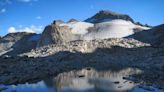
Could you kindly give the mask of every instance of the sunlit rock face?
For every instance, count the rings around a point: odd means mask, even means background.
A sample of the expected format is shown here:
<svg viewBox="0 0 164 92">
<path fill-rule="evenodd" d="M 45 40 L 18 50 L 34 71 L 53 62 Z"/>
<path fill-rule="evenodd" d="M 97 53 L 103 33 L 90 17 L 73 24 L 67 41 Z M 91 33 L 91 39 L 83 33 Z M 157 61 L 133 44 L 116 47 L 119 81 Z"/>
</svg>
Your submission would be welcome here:
<svg viewBox="0 0 164 92">
<path fill-rule="evenodd" d="M 40 39 L 38 43 L 38 47 L 44 46 L 47 45 L 61 43 L 70 41 L 74 38 L 73 37 L 68 27 L 65 26 L 61 27 L 59 25 L 53 24 L 48 26 L 47 26 L 43 32 Z"/>
<path fill-rule="evenodd" d="M 115 39 L 111 39 L 101 40 L 83 41 L 75 41 L 69 42 L 66 44 L 62 43 L 64 44 L 55 44 L 47 46 L 41 47 L 30 52 L 26 53 L 23 54 L 26 55 L 30 57 L 44 57 L 53 55 L 61 51 L 69 51 L 74 53 L 75 52 L 88 53 L 92 53 L 98 48 L 110 48 L 114 46 L 119 46 L 125 48 L 136 48 L 144 46 L 151 46 L 148 44 L 146 44 L 133 39 L 126 39 L 119 38 Z"/>
<path fill-rule="evenodd" d="M 73 91 L 80 91 L 78 90 L 87 91 L 97 91 L 114 92 L 126 92 L 132 90 L 137 84 L 134 83 L 130 81 L 125 80 L 124 77 L 128 77 L 130 75 L 135 74 L 139 74 L 143 72 L 141 70 L 129 68 L 121 70 L 115 71 L 97 71 L 93 69 L 89 68 L 84 69 L 79 71 L 72 71 L 68 73 L 65 73 L 61 74 L 54 79 L 55 81 L 55 85 L 58 91 L 60 91 L 64 90 L 69 89 Z"/>
</svg>

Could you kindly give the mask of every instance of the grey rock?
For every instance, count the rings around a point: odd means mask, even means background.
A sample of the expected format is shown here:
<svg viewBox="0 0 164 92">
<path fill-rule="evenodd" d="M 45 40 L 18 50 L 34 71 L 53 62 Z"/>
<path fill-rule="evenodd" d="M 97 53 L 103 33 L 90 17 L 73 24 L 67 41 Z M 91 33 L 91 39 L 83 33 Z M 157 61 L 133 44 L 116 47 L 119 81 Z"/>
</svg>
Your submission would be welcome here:
<svg viewBox="0 0 164 92">
<path fill-rule="evenodd" d="M 37 47 L 39 47 L 47 45 L 61 43 L 71 41 L 73 38 L 73 36 L 69 28 L 66 26 L 61 27 L 57 25 L 53 24 L 48 26 L 44 29 L 44 30 L 38 43 Z"/>
<path fill-rule="evenodd" d="M 117 19 L 121 19 L 129 21 L 134 22 L 132 18 L 125 14 L 121 14 L 117 13 L 107 10 L 102 10 L 100 11 L 92 17 L 85 20 L 86 22 L 97 23 L 103 22 L 108 20 Z"/>
</svg>

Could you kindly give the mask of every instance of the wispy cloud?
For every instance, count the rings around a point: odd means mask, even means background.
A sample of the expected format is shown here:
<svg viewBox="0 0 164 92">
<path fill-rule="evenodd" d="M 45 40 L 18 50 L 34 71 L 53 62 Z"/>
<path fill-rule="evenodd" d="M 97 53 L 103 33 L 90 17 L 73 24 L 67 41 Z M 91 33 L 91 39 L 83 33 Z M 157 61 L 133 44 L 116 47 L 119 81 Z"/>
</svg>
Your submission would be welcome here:
<svg viewBox="0 0 164 92">
<path fill-rule="evenodd" d="M 26 2 L 26 3 L 34 1 L 39 1 L 37 0 L 16 0 L 22 2 Z"/>
<path fill-rule="evenodd" d="M 14 2 L 22 2 L 27 3 L 39 1 L 40 0 L 0 0 L 0 5 L 6 6 L 4 5 L 12 4 Z"/>
<path fill-rule="evenodd" d="M 94 5 L 90 5 L 90 9 L 94 9 Z"/>
<path fill-rule="evenodd" d="M 4 8 L 0 10 L 0 13 L 5 13 L 6 11 L 6 9 Z"/>
<path fill-rule="evenodd" d="M 10 0 L 0 0 L 0 5 L 1 5 L 4 6 L 2 5 L 12 4 L 12 1 Z"/>
<path fill-rule="evenodd" d="M 35 33 L 41 33 L 43 30 L 43 26 L 38 26 L 32 25 L 29 27 L 22 27 L 22 24 L 20 29 L 20 26 L 19 28 L 13 27 L 9 27 L 8 32 L 9 33 L 22 32 Z"/>
<path fill-rule="evenodd" d="M 37 16 L 37 17 L 35 18 L 39 20 L 43 18 L 41 16 Z"/>
</svg>

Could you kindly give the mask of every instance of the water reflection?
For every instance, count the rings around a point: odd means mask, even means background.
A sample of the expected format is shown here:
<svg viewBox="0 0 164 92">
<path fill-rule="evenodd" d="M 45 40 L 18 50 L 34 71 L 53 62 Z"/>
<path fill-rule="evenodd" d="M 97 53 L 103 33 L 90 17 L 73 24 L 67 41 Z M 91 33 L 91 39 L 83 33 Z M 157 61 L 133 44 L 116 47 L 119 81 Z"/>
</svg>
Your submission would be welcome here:
<svg viewBox="0 0 164 92">
<path fill-rule="evenodd" d="M 46 80 L 33 84 L 25 84 L 14 86 L 15 85 L 5 86 L 0 85 L 0 92 L 2 91 L 3 92 L 150 92 L 142 89 L 143 88 L 138 88 L 136 87 L 138 84 L 126 79 L 127 77 L 128 79 L 129 75 L 142 73 L 142 71 L 137 69 L 132 69 L 130 68 L 119 71 L 99 71 L 99 72 L 95 70 L 90 68 L 88 68 L 78 71 L 72 71 L 68 73 L 63 73 L 59 75 L 53 79 Z M 164 91 L 155 89 L 156 88 L 152 88 L 151 92 L 164 92 Z"/>
<path fill-rule="evenodd" d="M 54 89 L 52 88 L 50 88 L 46 86 L 44 81 L 39 82 L 34 84 L 27 84 L 29 83 L 24 84 L 14 85 L 6 86 L 2 86 L 1 84 L 0 88 L 0 92 L 2 91 L 3 92 L 54 92 Z"/>
<path fill-rule="evenodd" d="M 95 92 L 101 92 L 99 91 L 110 92 L 124 92 L 131 91 L 137 84 L 129 80 L 129 81 L 124 79 L 125 77 L 129 77 L 129 75 L 136 74 L 143 72 L 137 69 L 132 69 L 130 68 L 119 71 L 104 71 L 98 72 L 93 69 L 88 68 L 80 71 L 72 71 L 68 73 L 64 73 L 55 78 L 56 82 L 55 80 L 56 87 L 58 92 L 61 92 L 63 90 L 69 89 L 74 92 L 78 92 L 78 90 L 87 90 Z"/>
</svg>

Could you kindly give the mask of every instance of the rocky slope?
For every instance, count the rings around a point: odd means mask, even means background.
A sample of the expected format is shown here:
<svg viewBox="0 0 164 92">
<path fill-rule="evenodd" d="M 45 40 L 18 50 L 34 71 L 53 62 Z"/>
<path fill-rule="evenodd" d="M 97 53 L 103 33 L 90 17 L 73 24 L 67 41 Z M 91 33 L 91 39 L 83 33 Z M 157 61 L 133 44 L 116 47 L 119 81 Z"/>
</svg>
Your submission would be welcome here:
<svg viewBox="0 0 164 92">
<path fill-rule="evenodd" d="M 19 32 L 17 33 L 10 33 L 0 39 L 0 53 L 2 54 L 6 54 L 4 53 L 9 54 L 15 55 L 29 51 L 34 48 L 36 47 L 37 41 L 39 39 L 39 35 L 33 33 Z"/>
<path fill-rule="evenodd" d="M 0 79 L 0 84 L 8 84 L 29 82 L 38 81 L 42 80 L 42 79 L 55 76 L 63 72 L 68 72 L 74 70 L 79 70 L 84 68 L 89 67 L 96 69 L 98 71 L 105 71 L 109 70 L 110 71 L 120 71 L 127 68 L 136 68 L 142 71 L 144 73 L 131 75 L 136 78 L 139 83 L 145 83 L 154 84 L 162 88 L 162 83 L 164 76 L 163 70 L 164 68 L 163 59 L 164 61 L 163 52 L 164 48 L 156 48 L 152 47 L 148 44 L 143 43 L 132 39 L 108 39 L 106 40 L 97 40 L 86 42 L 88 41 L 79 41 L 71 42 L 63 44 L 56 44 L 39 48 L 23 55 L 19 57 L 6 58 L 0 57 L 0 74 L 3 76 L 0 76 L 1 80 Z"/>
<path fill-rule="evenodd" d="M 84 41 L 73 41 L 61 44 L 54 44 L 46 46 L 41 47 L 31 51 L 32 52 L 26 53 L 23 54 L 23 55 L 31 57 L 45 57 L 53 55 L 56 53 L 60 52 L 61 51 L 67 51 L 75 53 L 77 52 L 84 53 L 90 53 L 94 52 L 97 48 L 111 48 L 113 46 L 120 46 L 126 48 L 135 48 L 145 46 L 151 46 L 148 44 L 146 44 L 133 39 L 126 39 L 118 38 L 115 38 L 111 39 L 98 40 Z"/>
<path fill-rule="evenodd" d="M 163 47 L 164 43 L 164 37 L 163 39 L 164 35 L 164 24 L 158 26 L 156 26 L 151 29 L 142 31 L 137 33 L 131 36 L 135 39 L 146 43 L 149 43 L 153 45 L 162 45 Z"/>
</svg>

